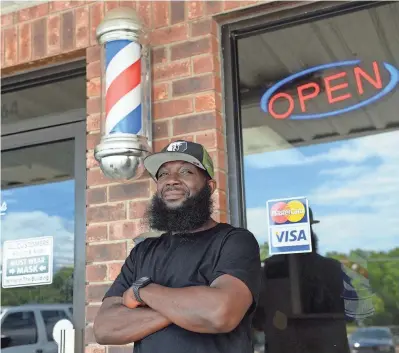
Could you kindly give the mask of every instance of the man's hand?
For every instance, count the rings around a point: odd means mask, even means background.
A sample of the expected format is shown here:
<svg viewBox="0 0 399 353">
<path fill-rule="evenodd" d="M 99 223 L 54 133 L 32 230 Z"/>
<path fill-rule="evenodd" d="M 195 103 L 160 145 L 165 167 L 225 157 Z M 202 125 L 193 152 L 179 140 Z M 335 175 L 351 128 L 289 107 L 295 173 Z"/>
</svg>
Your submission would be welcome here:
<svg viewBox="0 0 399 353">
<path fill-rule="evenodd" d="M 123 345 L 138 341 L 170 325 L 171 321 L 157 312 L 147 307 L 137 307 L 132 310 L 123 305 L 122 301 L 125 300 L 121 297 L 109 297 L 104 299 L 101 307 L 94 321 L 94 333 L 97 343 L 104 345 Z M 129 305 L 133 305 L 132 301 Z"/>
<path fill-rule="evenodd" d="M 131 309 L 134 309 L 140 306 L 144 306 L 135 299 L 134 293 L 132 288 L 130 288 L 126 290 L 123 295 L 123 305 Z"/>
</svg>

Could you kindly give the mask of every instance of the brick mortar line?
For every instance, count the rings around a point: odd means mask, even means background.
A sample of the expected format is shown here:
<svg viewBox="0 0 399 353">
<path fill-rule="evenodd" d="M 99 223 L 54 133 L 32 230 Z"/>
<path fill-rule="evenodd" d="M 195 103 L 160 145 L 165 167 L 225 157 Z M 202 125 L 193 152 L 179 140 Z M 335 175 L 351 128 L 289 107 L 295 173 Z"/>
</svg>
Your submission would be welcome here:
<svg viewBox="0 0 399 353">
<path fill-rule="evenodd" d="M 91 266 L 105 265 L 112 264 L 117 264 L 122 263 L 125 261 L 123 260 L 109 260 L 111 261 L 97 262 L 92 262 L 88 265 Z"/>
<path fill-rule="evenodd" d="M 130 239 L 128 238 L 127 238 L 123 240 L 118 239 L 116 240 L 108 240 L 110 239 L 105 240 L 102 242 L 97 241 L 95 242 L 86 242 L 86 247 L 93 245 L 106 245 L 123 243 L 123 242 L 127 244 Z M 100 261 L 95 261 L 93 262 L 86 262 L 86 265 L 91 264 L 95 264 L 104 263 Z M 133 248 L 135 246 L 127 246 L 127 250 L 129 253 L 129 249 Z M 125 261 L 123 260 L 114 260 L 117 261 Z"/>
<path fill-rule="evenodd" d="M 86 269 L 90 266 L 96 266 L 107 265 L 107 263 L 99 261 L 94 261 L 96 262 L 86 262 Z M 124 258 L 118 262 L 123 264 L 127 256 L 124 255 Z M 129 248 L 126 253 L 128 255 L 130 253 L 131 249 Z M 113 264 L 118 263 L 116 262 L 112 263 L 110 263 L 110 265 Z M 108 270 L 108 265 L 107 268 Z"/>
<path fill-rule="evenodd" d="M 190 113 L 181 114 L 173 116 L 174 117 L 156 118 L 154 121 L 154 123 L 159 122 L 172 121 L 176 119 L 180 119 L 192 117 L 195 115 L 200 115 L 214 112 L 219 110 L 211 109 L 213 110 L 205 111 L 194 111 Z M 210 131 L 215 129 L 208 129 L 206 130 L 200 130 L 203 131 Z M 162 139 L 164 138 L 159 138 Z"/>
<path fill-rule="evenodd" d="M 86 186 L 86 190 L 91 190 L 103 187 L 111 186 L 110 187 L 116 186 L 120 186 L 122 184 L 117 184 L 111 183 L 113 184 L 107 183 L 105 182 L 104 184 L 88 185 Z M 139 201 L 143 200 L 147 200 L 149 198 L 147 197 L 138 197 L 133 199 Z M 116 201 L 118 200 L 108 201 L 109 202 L 114 204 L 115 203 L 126 201 L 124 198 L 123 200 Z M 126 184 L 129 185 L 134 185 L 133 183 L 131 184 Z M 90 172 L 93 169 L 89 169 Z M 98 167 L 94 167 L 92 168 L 96 168 Z"/>
<path fill-rule="evenodd" d="M 211 72 L 197 73 L 191 72 L 191 76 L 189 76 L 186 73 L 187 76 L 175 77 L 167 78 L 160 80 L 161 79 L 155 80 L 154 79 L 154 83 L 160 83 L 166 81 L 172 83 L 180 80 L 185 79 L 188 77 L 203 77 L 207 75 L 211 75 L 215 77 L 220 77 L 221 75 L 217 73 Z M 179 60 L 181 61 L 186 60 L 184 61 L 189 61 L 191 60 L 191 57 Z"/>
<path fill-rule="evenodd" d="M 141 218 L 137 218 L 133 219 L 129 219 L 116 221 L 110 221 L 106 224 L 109 225 L 111 225 L 109 226 L 119 223 L 129 221 L 136 223 L 136 222 L 139 223 Z M 105 226 L 104 221 L 103 223 L 99 222 L 95 222 L 87 224 L 87 228 L 98 226 Z M 95 242 L 89 242 L 92 243 L 97 243 Z M 105 239 L 104 241 L 106 241 Z"/>
<path fill-rule="evenodd" d="M 214 88 L 213 89 L 209 89 L 207 90 L 189 94 L 182 96 L 167 98 L 153 102 L 153 105 L 162 103 L 166 103 L 176 101 L 183 99 L 191 98 L 193 99 L 211 94 L 217 94 L 221 96 L 221 93 Z M 153 121 L 159 120 L 159 118 L 158 118 Z M 208 74 L 213 74 L 210 72 L 208 72 Z M 164 82 L 159 82 L 162 83 Z"/>
<path fill-rule="evenodd" d="M 129 214 L 130 216 L 130 205 L 132 201 L 131 201 L 127 203 L 126 207 L 126 211 L 127 219 L 130 219 Z M 132 218 L 131 220 L 133 221 L 141 218 Z M 140 199 L 134 199 L 134 201 L 133 202 L 137 200 L 138 201 L 140 201 Z M 145 199 L 148 200 L 148 199 L 149 198 Z M 150 187 L 151 189 L 151 184 Z M 134 223 L 136 223 L 135 221 Z"/>
<path fill-rule="evenodd" d="M 214 52 L 214 51 L 197 54 L 191 55 L 184 58 L 177 59 L 175 60 L 171 60 L 165 63 L 161 63 L 157 64 L 154 65 L 153 68 L 158 69 L 163 66 L 171 65 L 178 62 L 178 61 L 190 59 L 200 57 L 207 55 L 211 55 L 209 56 L 215 55 L 219 55 L 219 51 L 220 53 L 219 49 L 217 52 Z"/>
<path fill-rule="evenodd" d="M 90 222 L 86 224 L 86 229 L 92 225 L 93 224 L 95 224 L 99 226 L 101 225 L 105 225 L 107 223 L 111 221 L 107 220 L 103 222 L 101 222 L 97 221 L 92 223 Z M 126 221 L 129 219 L 125 218 L 123 218 L 118 221 L 124 222 L 122 221 Z M 95 243 L 93 242 L 87 242 L 90 243 Z M 105 240 L 103 241 L 107 241 L 109 240 Z"/>
<path fill-rule="evenodd" d="M 215 128 L 217 129 L 213 128 L 211 129 L 203 130 L 192 133 L 195 136 L 202 135 L 208 132 L 214 132 L 216 130 L 216 131 L 220 131 L 221 133 L 221 130 L 217 128 Z M 222 131 L 222 135 L 224 136 L 225 135 Z"/>
<path fill-rule="evenodd" d="M 85 208 L 88 209 L 95 207 L 107 206 L 109 202 L 108 201 L 106 202 L 98 203 L 90 205 L 87 207 Z M 125 219 L 133 221 L 141 218 L 132 218 L 128 217 Z M 128 206 L 129 204 L 126 207 L 126 212 L 129 212 Z M 135 200 L 137 199 L 133 199 L 128 203 L 132 202 L 137 201 Z M 111 221 L 114 222 L 121 222 L 119 221 Z M 136 200 L 138 201 L 143 201 L 145 200 Z M 89 223 L 92 224 L 94 223 Z"/>
<path fill-rule="evenodd" d="M 203 90 L 200 90 L 196 92 L 186 93 L 175 95 L 173 95 L 173 86 L 169 84 L 170 88 L 170 95 L 167 95 L 171 98 L 165 98 L 161 100 L 153 101 L 154 105 L 158 103 L 168 102 L 176 100 L 190 98 L 190 97 L 194 98 L 198 95 L 202 95 L 205 91 L 206 92 L 210 93 L 211 91 L 218 92 L 216 88 L 207 88 Z M 184 77 L 184 76 L 179 78 L 179 80 L 175 80 L 172 82 L 177 82 L 181 80 L 197 78 L 199 76 L 188 76 Z M 167 82 L 165 81 L 159 81 L 155 84 L 163 83 Z M 210 72 L 206 74 L 208 74 L 211 76 L 215 76 Z"/>
<path fill-rule="evenodd" d="M 199 115 L 207 113 L 211 113 L 216 111 L 219 112 L 219 110 L 213 108 L 209 110 L 197 111 L 193 110 L 193 111 L 189 113 L 185 113 L 172 116 L 168 116 L 163 118 L 155 118 L 153 121 L 153 123 L 155 123 L 159 121 L 163 121 L 168 120 L 178 119 L 190 117 L 194 115 Z M 195 109 L 195 100 L 193 96 L 193 109 Z M 168 100 L 170 101 L 165 101 L 165 103 L 172 102 L 172 100 Z M 189 98 L 189 96 L 184 96 L 187 98 Z M 157 102 L 160 103 L 164 103 L 162 102 Z M 205 96 L 206 94 L 202 95 Z M 209 90 L 208 93 L 209 95 Z M 207 129 L 210 130 L 212 129 Z"/>
<path fill-rule="evenodd" d="M 218 98 L 222 98 L 220 92 L 215 89 L 209 89 L 207 90 L 201 91 L 197 93 L 192 93 L 187 95 L 169 98 L 170 99 L 166 98 L 161 100 L 153 101 L 153 105 L 157 104 L 162 103 L 177 101 L 186 99 L 191 98 L 193 99 L 202 97 L 207 95 L 214 94 L 221 96 Z M 212 75 L 212 71 L 207 73 L 208 74 Z M 160 118 L 156 119 L 157 120 Z"/>
<path fill-rule="evenodd" d="M 202 54 L 197 54 L 190 57 L 192 58 L 194 58 L 201 57 L 199 58 L 207 56 L 212 56 L 210 57 L 217 55 L 213 53 L 200 53 Z"/>
<path fill-rule="evenodd" d="M 121 204 L 127 202 L 131 202 L 136 201 L 136 199 L 127 199 L 129 200 L 113 201 L 108 201 L 104 203 L 91 205 L 86 205 L 86 209 L 92 209 L 96 207 L 102 207 L 110 205 L 110 206 L 114 206 L 118 204 Z M 142 199 L 137 199 L 138 202 L 139 201 L 145 201 Z M 127 206 L 126 203 L 125 206 Z M 126 209 L 125 209 L 126 211 L 128 210 Z M 90 224 L 92 224 L 91 222 Z"/>
<path fill-rule="evenodd" d="M 92 185 L 88 185 L 86 189 L 86 190 L 90 190 L 100 188 L 106 186 L 115 186 L 128 185 L 132 185 L 139 184 L 139 182 L 134 182 L 134 181 L 128 184 L 120 184 L 122 183 L 114 184 L 115 183 L 110 184 Z M 137 197 L 139 198 L 135 198 L 135 200 L 144 200 L 147 198 L 143 197 Z M 94 167 L 89 170 L 94 170 L 92 169 L 97 168 L 99 167 Z M 114 200 L 113 202 L 115 202 Z"/>
<path fill-rule="evenodd" d="M 164 63 L 163 62 L 151 65 L 151 69 L 160 68 L 160 67 L 170 65 L 171 62 L 178 64 L 181 60 L 181 62 L 185 61 L 190 60 L 190 57 L 186 57 L 188 58 L 183 58 L 179 59 Z M 165 46 L 162 46 L 156 49 L 166 48 Z"/>
<path fill-rule="evenodd" d="M 128 218 L 124 218 L 117 221 L 105 221 L 103 222 L 97 221 L 86 223 L 86 230 L 88 230 L 90 228 L 100 227 L 108 225 L 108 223 L 112 222 L 113 223 L 120 222 L 124 222 L 129 221 L 129 219 Z M 109 237 L 108 235 L 110 230 L 108 228 L 107 231 L 107 238 L 104 240 L 101 241 L 107 241 Z M 97 241 L 87 241 L 90 243 L 94 243 Z M 86 233 L 86 239 L 88 236 L 87 231 Z M 134 219 L 131 219 L 130 221 L 134 221 Z"/>
<path fill-rule="evenodd" d="M 191 72 L 183 76 L 178 76 L 177 79 L 175 77 L 165 78 L 154 80 L 153 81 L 154 84 L 164 83 L 167 82 L 172 83 L 176 81 L 180 79 L 192 78 L 193 76 Z M 173 89 L 172 92 L 173 94 Z M 191 67 L 190 68 L 191 70 Z M 173 95 L 172 96 L 173 98 Z"/>
<path fill-rule="evenodd" d="M 105 184 L 88 185 L 86 186 L 86 190 L 91 190 L 103 187 L 111 186 L 110 187 L 116 186 L 120 186 L 122 185 L 119 183 L 103 183 Z M 142 197 L 138 197 L 137 199 L 135 198 L 133 199 L 138 200 L 145 200 L 148 198 Z M 134 185 L 138 183 L 131 182 L 133 183 L 125 184 L 121 184 L 123 185 Z M 91 171 L 98 168 L 99 167 L 93 167 L 88 170 Z M 116 201 L 109 201 L 113 203 L 117 203 L 118 201 L 114 200 Z M 126 201 L 124 200 L 119 200 L 122 201 Z"/>
<path fill-rule="evenodd" d="M 175 134 L 171 137 L 174 138 L 181 138 L 187 135 L 194 135 L 194 133 L 185 133 L 181 134 Z M 218 131 L 222 132 L 224 131 L 219 128 L 215 128 L 211 130 L 208 129 L 206 130 L 197 131 L 196 133 L 201 133 L 203 131 Z M 212 149 L 207 152 L 210 152 L 214 150 L 218 150 L 216 149 Z M 224 151 L 226 150 L 222 150 L 220 151 Z"/>
<path fill-rule="evenodd" d="M 212 113 L 212 112 L 216 111 L 220 113 L 222 113 L 219 109 L 213 108 L 209 110 L 204 110 L 194 111 L 197 113 Z"/>
<path fill-rule="evenodd" d="M 127 239 L 119 239 L 111 240 L 107 239 L 107 240 L 101 242 L 101 246 L 102 245 L 107 244 L 107 245 L 112 244 L 125 244 Z M 100 245 L 100 244 L 96 244 L 100 242 L 88 242 L 90 243 L 85 243 L 90 246 L 93 245 Z M 90 263 L 92 263 L 91 261 Z"/>
<path fill-rule="evenodd" d="M 107 206 L 110 202 L 111 201 L 105 201 L 107 202 L 103 202 L 90 205 L 85 209 L 89 209 L 93 207 L 99 206 L 99 207 L 103 206 Z M 128 206 L 131 202 L 138 201 L 144 201 L 146 200 L 138 199 L 133 199 L 131 200 L 127 200 L 125 201 L 129 203 L 126 206 L 126 211 L 129 212 Z M 130 218 L 128 217 L 129 220 L 135 220 L 140 218 Z"/>
<path fill-rule="evenodd" d="M 95 167 L 97 168 L 93 168 L 91 169 L 101 170 L 101 168 L 99 167 Z M 136 181 L 132 181 L 131 183 L 139 182 L 139 180 L 134 180 Z M 120 183 L 119 183 L 118 185 L 124 185 Z M 142 180 L 146 180 L 148 179 L 144 179 Z"/>
</svg>

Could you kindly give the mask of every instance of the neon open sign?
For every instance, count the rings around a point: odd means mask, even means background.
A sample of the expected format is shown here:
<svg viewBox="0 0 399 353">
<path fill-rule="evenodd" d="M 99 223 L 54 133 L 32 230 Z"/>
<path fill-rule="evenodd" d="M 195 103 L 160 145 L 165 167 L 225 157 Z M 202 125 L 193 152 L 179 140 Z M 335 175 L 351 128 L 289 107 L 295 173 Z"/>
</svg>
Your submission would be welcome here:
<svg viewBox="0 0 399 353">
<path fill-rule="evenodd" d="M 263 94 L 260 105 L 262 110 L 276 119 L 315 119 L 329 117 L 353 111 L 375 102 L 394 90 L 399 80 L 399 71 L 392 65 L 384 62 L 380 63 L 374 61 L 372 64 L 372 69 L 367 70 L 361 66 L 361 60 L 353 60 L 351 61 L 342 61 L 313 67 L 292 75 L 276 83 Z M 329 75 L 323 75 L 323 79 L 319 82 L 313 81 L 298 85 L 292 93 L 284 92 L 284 87 L 304 77 L 331 69 L 341 69 L 341 71 L 333 73 Z M 332 110 L 325 112 L 309 113 L 309 104 L 317 98 L 321 99 L 323 91 L 326 93 L 324 99 Z M 349 89 L 349 80 L 353 80 L 356 86 L 355 93 Z M 373 89 L 372 95 L 365 95 L 365 86 Z M 382 80 L 382 74 L 390 76 L 387 80 Z M 275 106 L 279 104 L 285 108 L 278 110 Z M 357 97 L 353 97 L 356 93 Z"/>
</svg>

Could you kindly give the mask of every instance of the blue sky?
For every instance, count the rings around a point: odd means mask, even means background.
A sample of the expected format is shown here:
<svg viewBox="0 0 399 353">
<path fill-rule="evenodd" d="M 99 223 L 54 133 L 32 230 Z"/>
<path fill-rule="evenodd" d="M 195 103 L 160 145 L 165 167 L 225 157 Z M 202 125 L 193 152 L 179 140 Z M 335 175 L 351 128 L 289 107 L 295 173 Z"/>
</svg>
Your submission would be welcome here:
<svg viewBox="0 0 399 353">
<path fill-rule="evenodd" d="M 73 220 L 74 214 L 74 180 L 68 180 L 62 182 L 33 185 L 5 190 L 1 192 L 2 200 L 7 202 L 9 207 L 9 211 L 28 212 L 40 210 L 51 216 L 58 216 L 69 220 Z"/>
<path fill-rule="evenodd" d="M 320 241 L 320 252 L 334 251 L 347 252 L 356 248 L 367 250 L 387 250 L 399 246 L 399 221 L 396 213 L 391 211 L 399 208 L 399 202 L 395 196 L 399 194 L 399 131 L 395 131 L 353 139 L 257 154 L 244 157 L 244 166 L 248 227 L 262 244 L 267 238 L 266 201 L 270 199 L 300 196 L 307 197 L 317 219 L 322 222 L 314 227 Z"/>
</svg>

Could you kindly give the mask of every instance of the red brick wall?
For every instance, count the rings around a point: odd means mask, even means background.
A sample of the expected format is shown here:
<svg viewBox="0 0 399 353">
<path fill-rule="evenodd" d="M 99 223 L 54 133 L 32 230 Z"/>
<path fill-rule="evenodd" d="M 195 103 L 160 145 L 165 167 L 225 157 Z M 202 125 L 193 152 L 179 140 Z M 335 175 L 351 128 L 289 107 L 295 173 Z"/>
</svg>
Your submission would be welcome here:
<svg viewBox="0 0 399 353">
<path fill-rule="evenodd" d="M 147 202 L 154 190 L 154 184 L 147 175 L 136 181 L 122 184 L 106 179 L 102 174 L 93 156 L 93 150 L 100 139 L 100 73 L 99 50 L 95 37 L 95 30 L 106 10 L 121 5 L 135 8 L 150 32 L 153 60 L 153 80 L 152 84 L 154 149 L 157 151 L 171 141 L 182 137 L 204 144 L 210 153 L 215 163 L 218 188 L 215 194 L 215 218 L 220 221 L 227 221 L 226 185 L 227 181 L 224 120 L 222 115 L 219 28 L 214 15 L 257 4 L 259 1 L 161 1 L 157 2 L 137 1 L 55 1 L 1 16 L 2 31 L 1 64 L 3 74 L 10 73 L 55 62 L 60 62 L 85 55 L 87 62 L 87 214 L 86 322 L 86 353 L 104 353 L 106 349 L 95 344 L 92 332 L 92 322 L 105 291 L 116 276 L 126 256 L 133 245 L 133 238 L 146 229 L 140 222 Z M 108 353 L 131 352 L 131 348 L 109 347 Z"/>
</svg>

